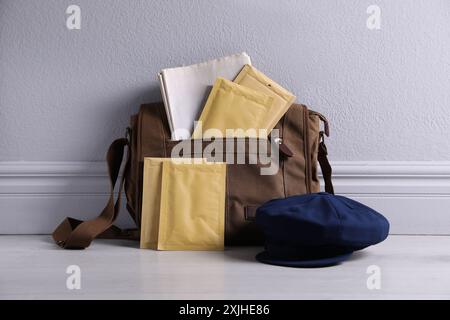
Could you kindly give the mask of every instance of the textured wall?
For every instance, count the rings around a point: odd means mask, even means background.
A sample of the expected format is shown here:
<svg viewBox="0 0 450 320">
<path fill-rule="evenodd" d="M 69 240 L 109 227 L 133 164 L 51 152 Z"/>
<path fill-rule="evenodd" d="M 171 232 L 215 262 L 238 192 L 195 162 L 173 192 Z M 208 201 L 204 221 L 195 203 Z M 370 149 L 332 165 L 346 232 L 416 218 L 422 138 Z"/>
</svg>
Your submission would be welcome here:
<svg viewBox="0 0 450 320">
<path fill-rule="evenodd" d="M 242 51 L 249 52 L 256 66 L 297 94 L 298 100 L 327 115 L 332 123 L 332 135 L 329 146 L 333 160 L 450 160 L 450 104 L 450 0 L 413 0 L 391 1 L 371 0 L 217 1 L 70 0 L 0 0 L 0 160 L 74 160 L 89 161 L 102 160 L 107 146 L 112 139 L 123 134 L 129 116 L 141 103 L 161 99 L 155 76 L 162 67 L 194 63 L 210 58 Z M 82 12 L 82 30 L 69 31 L 65 25 L 65 10 L 70 3 L 80 5 Z M 370 31 L 366 26 L 367 7 L 374 3 L 382 8 L 381 30 Z"/>
</svg>

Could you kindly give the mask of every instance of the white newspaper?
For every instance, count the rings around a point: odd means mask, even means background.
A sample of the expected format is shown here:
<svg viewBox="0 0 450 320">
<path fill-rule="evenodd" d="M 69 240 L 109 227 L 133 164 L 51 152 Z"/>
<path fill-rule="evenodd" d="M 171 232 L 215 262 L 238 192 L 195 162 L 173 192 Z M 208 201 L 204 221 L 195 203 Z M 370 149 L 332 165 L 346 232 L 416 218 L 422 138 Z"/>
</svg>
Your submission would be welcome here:
<svg viewBox="0 0 450 320">
<path fill-rule="evenodd" d="M 242 53 L 216 59 L 193 65 L 180 67 L 163 69 L 158 75 L 160 83 L 161 91 L 173 140 L 177 141 L 181 140 L 190 139 L 194 128 L 194 123 L 199 117 L 208 95 L 216 79 L 220 77 L 230 80 L 234 79 L 246 64 L 251 65 L 250 57 L 245 53 Z"/>
</svg>

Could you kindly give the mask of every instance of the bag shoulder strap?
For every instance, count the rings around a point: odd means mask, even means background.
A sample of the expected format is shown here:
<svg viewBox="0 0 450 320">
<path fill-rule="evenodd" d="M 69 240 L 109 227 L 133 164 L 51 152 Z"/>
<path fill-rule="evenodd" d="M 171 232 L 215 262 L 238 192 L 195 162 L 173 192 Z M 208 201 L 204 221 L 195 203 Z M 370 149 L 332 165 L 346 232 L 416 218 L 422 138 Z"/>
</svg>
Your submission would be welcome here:
<svg viewBox="0 0 450 320">
<path fill-rule="evenodd" d="M 326 192 L 334 195 L 334 188 L 332 182 L 332 168 L 327 157 L 328 153 L 327 148 L 324 142 L 324 133 L 322 130 L 320 133 L 320 137 L 318 155 L 318 161 L 321 168 L 322 174 L 325 184 L 325 190 Z"/>
<path fill-rule="evenodd" d="M 130 161 L 130 151 L 127 152 L 127 159 L 120 182 L 117 199 L 114 203 L 114 190 L 119 174 L 124 155 L 125 148 L 130 145 L 125 137 L 114 141 L 109 147 L 106 158 L 107 162 L 110 184 L 110 194 L 108 202 L 98 217 L 91 220 L 83 221 L 68 217 L 57 227 L 53 233 L 53 238 L 58 245 L 65 249 L 83 249 L 88 247 L 94 238 L 101 236 L 112 236 L 115 238 L 130 238 L 130 233 L 126 231 L 124 232 L 120 229 L 112 225 L 118 215 L 121 204 L 121 195 L 125 178 L 129 169 Z"/>
<path fill-rule="evenodd" d="M 325 190 L 326 192 L 334 195 L 334 188 L 332 182 L 332 168 L 327 157 L 328 153 L 327 148 L 324 141 L 324 136 L 329 137 L 330 134 L 329 125 L 327 118 L 319 112 L 311 110 L 308 110 L 310 115 L 311 114 L 316 116 L 322 121 L 324 126 L 324 130 L 319 132 L 318 160 L 322 173 L 325 185 Z"/>
</svg>

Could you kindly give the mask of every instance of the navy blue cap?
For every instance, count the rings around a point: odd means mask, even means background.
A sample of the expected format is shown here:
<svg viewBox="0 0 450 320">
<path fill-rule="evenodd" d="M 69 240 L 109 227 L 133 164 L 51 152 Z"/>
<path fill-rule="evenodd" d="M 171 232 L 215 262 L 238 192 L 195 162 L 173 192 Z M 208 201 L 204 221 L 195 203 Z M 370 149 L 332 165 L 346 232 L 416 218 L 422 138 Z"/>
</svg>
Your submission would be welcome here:
<svg viewBox="0 0 450 320">
<path fill-rule="evenodd" d="M 383 241 L 388 236 L 389 228 L 389 223 L 385 217 L 376 211 L 354 200 L 341 196 L 333 195 L 322 192 L 272 200 L 259 207 L 256 212 L 256 222 L 264 233 L 266 238 L 265 251 L 255 256 L 258 261 L 270 264 L 295 267 L 323 267 L 337 264 L 347 259 L 354 252 Z"/>
</svg>

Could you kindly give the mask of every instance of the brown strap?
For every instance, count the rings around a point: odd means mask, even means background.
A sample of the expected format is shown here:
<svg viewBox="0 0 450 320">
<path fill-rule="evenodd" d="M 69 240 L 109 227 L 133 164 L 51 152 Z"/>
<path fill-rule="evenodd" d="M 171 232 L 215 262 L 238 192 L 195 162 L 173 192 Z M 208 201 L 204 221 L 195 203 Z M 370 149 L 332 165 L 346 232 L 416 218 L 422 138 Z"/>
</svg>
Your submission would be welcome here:
<svg viewBox="0 0 450 320">
<path fill-rule="evenodd" d="M 327 193 L 334 194 L 334 190 L 332 182 L 332 169 L 327 157 L 328 153 L 327 148 L 324 142 L 323 132 L 320 132 L 320 138 L 318 155 L 318 159 L 321 169 L 323 177 L 325 184 L 325 190 Z"/>
<path fill-rule="evenodd" d="M 114 141 L 109 148 L 107 155 L 107 161 L 110 183 L 110 197 L 105 207 L 98 217 L 94 219 L 86 221 L 82 221 L 72 218 L 67 218 L 57 227 L 53 233 L 53 237 L 56 243 L 63 248 L 68 249 L 83 249 L 88 247 L 93 239 L 101 235 L 105 237 L 113 236 L 116 238 L 126 238 L 129 234 L 112 225 L 116 218 L 119 212 L 121 204 L 121 195 L 124 183 L 124 179 L 129 169 L 130 157 L 130 152 L 128 152 L 127 159 L 123 172 L 119 187 L 117 199 L 114 204 L 114 190 L 119 174 L 124 154 L 125 147 L 128 146 L 128 141 L 125 137 Z"/>
</svg>

